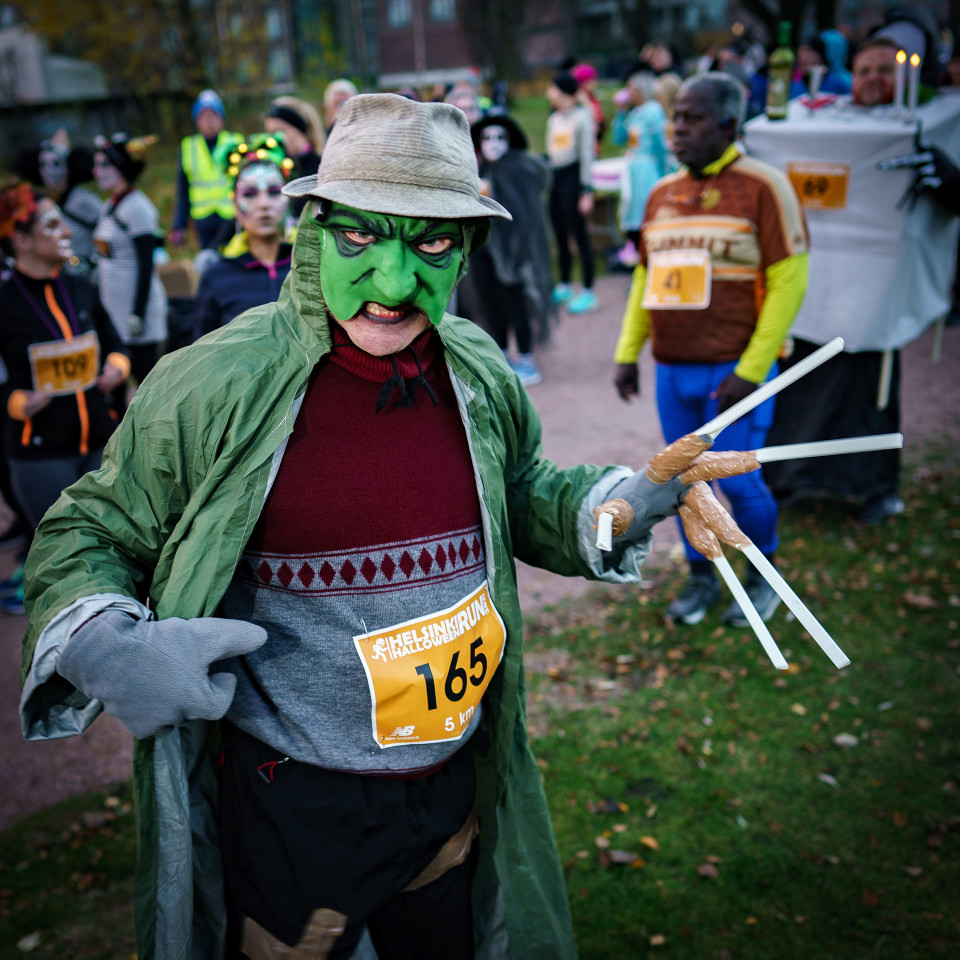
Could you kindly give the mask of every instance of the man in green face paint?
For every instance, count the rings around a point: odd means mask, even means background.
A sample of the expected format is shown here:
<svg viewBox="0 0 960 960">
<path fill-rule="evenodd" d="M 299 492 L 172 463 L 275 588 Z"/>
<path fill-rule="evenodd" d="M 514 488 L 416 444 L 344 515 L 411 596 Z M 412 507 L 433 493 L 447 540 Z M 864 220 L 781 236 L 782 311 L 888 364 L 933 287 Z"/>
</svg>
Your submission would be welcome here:
<svg viewBox="0 0 960 960">
<path fill-rule="evenodd" d="M 133 732 L 140 831 L 136 910 L 139 956 L 344 959 L 356 955 L 396 958 L 558 960 L 575 957 L 570 915 L 538 768 L 526 740 L 521 621 L 513 557 L 564 574 L 635 583 L 655 520 L 675 512 L 686 487 L 678 480 L 656 485 L 626 467 L 559 467 L 542 457 L 538 414 L 495 343 L 475 325 L 444 312 L 471 250 L 484 241 L 491 217 L 510 218 L 500 205 L 482 196 L 467 119 L 456 107 L 386 95 L 359 95 L 345 102 L 316 174 L 290 183 L 284 192 L 305 198 L 288 278 L 277 302 L 256 308 L 157 364 L 106 450 L 103 467 L 69 488 L 42 521 L 27 563 L 22 722 L 28 740 L 79 734 L 104 709 Z M 596 548 L 593 509 L 613 496 L 629 501 L 637 517 L 609 553 Z"/>
<path fill-rule="evenodd" d="M 454 221 L 441 222 L 363 212 L 340 204 L 331 204 L 320 224 L 321 245 L 320 282 L 328 312 L 342 325 L 353 343 L 373 356 L 384 356 L 402 350 L 431 324 L 439 324 L 459 276 L 463 238 L 460 224 Z"/>
</svg>

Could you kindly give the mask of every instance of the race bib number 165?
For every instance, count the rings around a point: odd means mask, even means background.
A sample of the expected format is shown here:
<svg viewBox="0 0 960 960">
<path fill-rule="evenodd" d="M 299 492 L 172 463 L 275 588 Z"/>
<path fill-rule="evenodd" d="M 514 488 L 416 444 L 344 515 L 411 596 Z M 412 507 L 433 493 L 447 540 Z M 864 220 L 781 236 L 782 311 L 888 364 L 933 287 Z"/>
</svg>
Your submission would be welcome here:
<svg viewBox="0 0 960 960">
<path fill-rule="evenodd" d="M 459 739 L 473 718 L 482 697 L 501 660 L 506 638 L 504 623 L 492 603 L 486 582 L 449 609 L 353 638 L 367 676 L 372 702 L 372 734 L 380 748 L 412 743 L 433 743 Z"/>
</svg>

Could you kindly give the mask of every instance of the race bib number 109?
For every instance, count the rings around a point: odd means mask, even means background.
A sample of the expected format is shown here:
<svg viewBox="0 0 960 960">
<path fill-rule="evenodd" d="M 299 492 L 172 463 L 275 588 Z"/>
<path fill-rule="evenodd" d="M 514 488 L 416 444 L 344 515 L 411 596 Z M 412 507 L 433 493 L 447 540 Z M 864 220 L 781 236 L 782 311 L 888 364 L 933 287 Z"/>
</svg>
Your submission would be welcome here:
<svg viewBox="0 0 960 960">
<path fill-rule="evenodd" d="M 28 347 L 34 389 L 55 396 L 62 396 L 88 389 L 96 383 L 99 371 L 100 346 L 96 333 L 91 331 L 69 339 L 33 344 Z"/>
<path fill-rule="evenodd" d="M 372 734 L 381 748 L 412 743 L 433 743 L 459 739 L 469 725 L 502 657 L 506 638 L 504 624 L 490 597 L 486 582 L 449 609 L 353 638 L 367 676 L 372 702 Z"/>
</svg>

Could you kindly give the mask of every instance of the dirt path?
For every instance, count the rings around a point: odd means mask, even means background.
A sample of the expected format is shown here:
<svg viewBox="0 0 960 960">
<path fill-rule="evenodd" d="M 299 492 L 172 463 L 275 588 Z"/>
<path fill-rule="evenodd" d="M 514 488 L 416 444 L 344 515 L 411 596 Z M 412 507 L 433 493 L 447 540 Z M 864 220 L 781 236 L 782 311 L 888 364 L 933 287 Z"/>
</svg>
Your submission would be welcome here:
<svg viewBox="0 0 960 960">
<path fill-rule="evenodd" d="M 564 466 L 583 462 L 641 464 L 662 446 L 653 400 L 653 375 L 648 353 L 641 366 L 644 396 L 628 405 L 617 399 L 612 386 L 612 356 L 627 291 L 626 276 L 603 277 L 596 287 L 602 306 L 598 312 L 584 317 L 565 316 L 540 358 L 544 381 L 529 391 L 542 417 L 545 454 Z M 21 738 L 17 710 L 20 643 L 25 625 L 24 618 L 0 617 L 0 752 L 4 777 L 0 786 L 0 830 L 36 809 L 83 790 L 108 787 L 130 776 L 131 739 L 114 719 L 102 715 L 83 736 L 54 742 L 26 743 Z M 903 351 L 903 429 L 909 454 L 934 438 L 960 439 L 960 329 L 947 329 L 944 336 L 940 364 L 931 365 L 932 330 Z M 551 574 L 520 564 L 521 597 L 526 613 L 605 587 Z M 655 530 L 655 559 L 663 557 L 677 542 L 675 525 L 663 522 Z M 0 554 L 0 579 L 7 576 L 13 564 L 13 553 Z"/>
</svg>

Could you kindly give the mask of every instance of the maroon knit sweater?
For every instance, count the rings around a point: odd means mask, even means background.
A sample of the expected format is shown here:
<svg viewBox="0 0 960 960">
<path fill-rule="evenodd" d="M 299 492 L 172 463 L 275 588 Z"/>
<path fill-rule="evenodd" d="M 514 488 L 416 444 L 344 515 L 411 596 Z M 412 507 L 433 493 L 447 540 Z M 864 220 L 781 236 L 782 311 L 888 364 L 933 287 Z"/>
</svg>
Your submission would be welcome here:
<svg viewBox="0 0 960 960">
<path fill-rule="evenodd" d="M 436 407 L 422 384 L 416 388 L 413 409 L 397 404 L 401 393 L 396 389 L 380 413 L 374 409 L 385 382 L 395 373 L 390 359 L 369 355 L 352 344 L 338 325 L 333 325 L 334 349 L 327 364 L 313 374 L 272 489 L 247 550 L 275 553 L 305 553 L 410 540 L 480 525 L 479 503 L 467 441 L 438 341 L 428 329 L 410 346 L 418 354 L 426 379 L 439 401 Z M 410 350 L 394 355 L 400 374 L 410 382 L 419 372 Z"/>
</svg>

